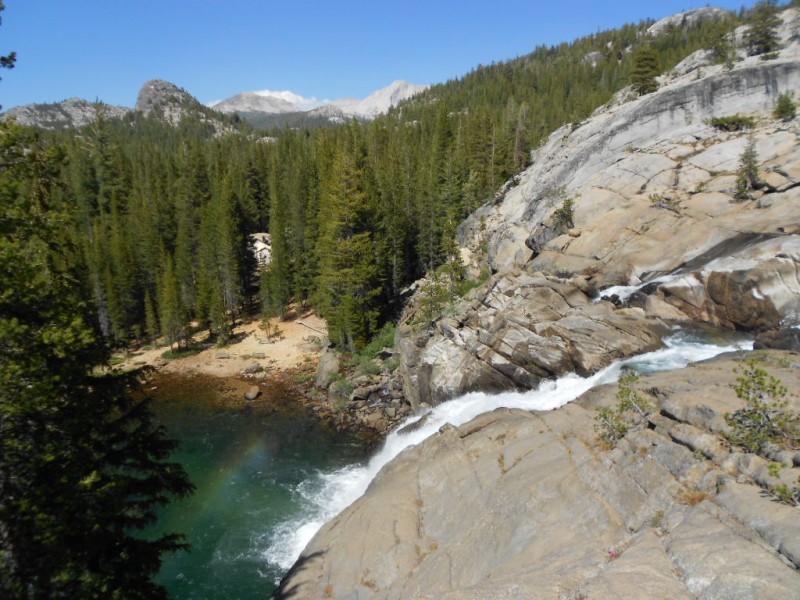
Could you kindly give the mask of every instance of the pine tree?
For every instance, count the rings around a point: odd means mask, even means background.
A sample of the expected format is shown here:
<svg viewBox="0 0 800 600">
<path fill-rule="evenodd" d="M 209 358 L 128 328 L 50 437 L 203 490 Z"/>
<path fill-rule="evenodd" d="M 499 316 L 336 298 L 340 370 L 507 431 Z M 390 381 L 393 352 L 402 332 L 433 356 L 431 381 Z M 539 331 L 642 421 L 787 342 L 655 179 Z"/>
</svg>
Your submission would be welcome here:
<svg viewBox="0 0 800 600">
<path fill-rule="evenodd" d="M 737 187 L 735 197 L 740 200 L 745 200 L 753 198 L 751 192 L 760 186 L 760 181 L 757 152 L 756 147 L 755 138 L 751 136 L 740 158 L 740 163 L 737 172 Z"/>
<path fill-rule="evenodd" d="M 733 68 L 736 57 L 735 33 L 731 30 L 731 26 L 729 20 L 722 20 L 717 22 L 715 27 L 709 36 L 709 43 L 708 48 L 711 52 L 713 61 L 717 64 L 724 64 L 727 71 Z"/>
<path fill-rule="evenodd" d="M 375 211 L 371 177 L 366 152 L 359 125 L 353 122 L 348 126 L 347 137 L 335 160 L 330 181 L 321 211 L 318 253 L 320 266 L 317 288 L 317 301 L 321 312 L 328 322 L 329 335 L 333 342 L 348 350 L 359 350 L 377 332 L 380 298 L 382 293 L 380 271 L 376 259 L 378 254 L 375 242 Z"/>
<path fill-rule="evenodd" d="M 16 59 L 16 52 L 13 51 L 8 54 L 0 56 L 0 68 L 13 69 L 15 65 Z M 0 1 L 0 13 L 5 9 L 4 2 Z M 0 109 L 2 109 L 1 105 Z"/>
<path fill-rule="evenodd" d="M 182 301 L 171 256 L 165 255 L 163 259 L 162 274 L 158 283 L 159 309 L 159 319 L 161 326 L 161 332 L 170 346 L 177 343 L 179 347 L 185 343 L 187 338 L 187 321 L 186 310 Z"/>
<path fill-rule="evenodd" d="M 659 88 L 656 79 L 660 72 L 658 52 L 651 45 L 645 45 L 637 49 L 633 59 L 634 63 L 631 75 L 631 84 L 639 96 L 644 95 L 654 92 Z"/>
<path fill-rule="evenodd" d="M 795 103 L 790 92 L 785 92 L 779 95 L 773 114 L 774 117 L 783 121 L 790 121 L 795 118 L 797 112 Z"/>
<path fill-rule="evenodd" d="M 63 156 L 57 147 L 47 147 L 12 124 L 0 124 L 0 298 L 0 540 L 0 586 L 4 598 L 165 598 L 165 591 L 150 580 L 159 570 L 162 553 L 186 548 L 181 535 L 167 535 L 148 541 L 136 533 L 155 521 L 157 508 L 193 489 L 180 465 L 165 462 L 175 444 L 164 437 L 164 430 L 154 424 L 146 403 L 133 401 L 128 393 L 133 377 L 98 374 L 108 355 L 80 280 L 81 255 L 71 237 L 77 228 L 62 189 L 56 185 Z"/>
<path fill-rule="evenodd" d="M 781 47 L 780 40 L 777 33 L 777 27 L 781 24 L 781 20 L 777 13 L 776 0 L 761 0 L 751 11 L 748 21 L 750 26 L 745 35 L 745 43 L 751 56 L 759 55 L 765 60 L 773 58 Z"/>
<path fill-rule="evenodd" d="M 160 333 L 160 330 L 155 307 L 150 291 L 148 290 L 145 294 L 145 313 L 146 333 L 150 341 L 153 342 L 157 339 Z"/>
<path fill-rule="evenodd" d="M 260 278 L 260 288 L 263 312 L 265 316 L 279 316 L 282 320 L 286 315 L 286 309 L 291 297 L 292 281 L 288 228 L 289 214 L 289 195 L 285 188 L 286 180 L 282 175 L 288 162 L 288 146 L 284 145 L 286 154 L 274 153 L 273 158 L 273 166 L 270 172 L 270 193 L 271 199 L 270 210 L 271 262 L 262 272 Z"/>
</svg>

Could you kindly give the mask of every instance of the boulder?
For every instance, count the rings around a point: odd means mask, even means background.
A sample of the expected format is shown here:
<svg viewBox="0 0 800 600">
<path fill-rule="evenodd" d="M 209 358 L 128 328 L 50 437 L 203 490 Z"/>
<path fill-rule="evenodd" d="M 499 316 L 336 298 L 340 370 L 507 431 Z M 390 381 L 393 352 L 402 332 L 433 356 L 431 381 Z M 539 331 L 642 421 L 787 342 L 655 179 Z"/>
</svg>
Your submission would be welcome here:
<svg viewBox="0 0 800 600">
<path fill-rule="evenodd" d="M 788 328 L 774 329 L 763 332 L 756 336 L 754 343 L 754 349 L 768 349 L 766 348 L 785 350 L 800 353 L 800 330 L 796 327 L 790 327 Z"/>
<path fill-rule="evenodd" d="M 316 373 L 315 386 L 321 389 L 327 389 L 332 381 L 334 374 L 338 373 L 339 369 L 339 360 L 338 356 L 334 350 L 330 348 L 325 348 L 321 353 Z"/>
<path fill-rule="evenodd" d="M 261 392 L 258 386 L 250 386 L 244 395 L 247 400 L 254 400 L 260 396 Z"/>
<path fill-rule="evenodd" d="M 779 236 L 762 240 L 733 251 L 730 255 L 709 261 L 703 269 L 661 285 L 660 289 L 668 302 L 693 318 L 740 329 L 760 330 L 778 327 L 782 321 L 800 314 L 800 241 L 797 236 Z"/>
<path fill-rule="evenodd" d="M 657 315 L 648 315 L 643 309 L 617 308 L 607 302 L 592 302 L 586 294 L 573 284 L 538 276 L 507 273 L 479 296 L 479 301 L 470 303 L 461 319 L 442 319 L 436 322 L 432 332 L 422 337 L 425 347 L 419 348 L 419 337 L 411 330 L 399 330 L 398 337 L 399 372 L 404 394 L 414 409 L 422 402 L 434 404 L 470 391 L 500 392 L 505 390 L 534 388 L 544 379 L 573 371 L 586 375 L 620 358 L 657 348 L 660 344 L 660 334 L 668 328 Z M 582 278 L 573 278 L 579 285 Z"/>
</svg>

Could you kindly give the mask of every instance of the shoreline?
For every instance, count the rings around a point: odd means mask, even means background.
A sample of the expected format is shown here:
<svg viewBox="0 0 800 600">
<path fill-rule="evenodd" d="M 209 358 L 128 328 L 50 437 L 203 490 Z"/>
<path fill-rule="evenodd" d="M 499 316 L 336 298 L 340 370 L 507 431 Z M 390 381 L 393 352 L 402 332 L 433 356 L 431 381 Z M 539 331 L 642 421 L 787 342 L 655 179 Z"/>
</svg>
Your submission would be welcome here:
<svg viewBox="0 0 800 600">
<path fill-rule="evenodd" d="M 222 409 L 255 411 L 263 413 L 298 410 L 309 410 L 317 418 L 328 422 L 339 431 L 361 436 L 371 444 L 383 439 L 387 433 L 357 420 L 347 418 L 347 413 L 336 409 L 329 400 L 328 393 L 315 387 L 316 370 L 323 350 L 327 345 L 327 323 L 311 311 L 290 320 L 269 319 L 269 325 L 272 335 L 268 338 L 259 320 L 241 323 L 234 329 L 231 343 L 222 348 L 205 342 L 206 331 L 198 332 L 192 341 L 201 350 L 188 356 L 170 359 L 163 357 L 169 346 L 161 345 L 130 352 L 111 368 L 122 370 L 152 369 L 143 379 L 141 393 L 158 404 L 180 397 L 184 403 L 187 390 L 195 389 L 205 397 L 209 388 L 214 391 L 213 404 Z"/>
<path fill-rule="evenodd" d="M 162 356 L 171 349 L 169 345 L 161 345 L 135 350 L 124 355 L 112 368 L 126 370 L 144 367 L 152 367 L 163 373 L 188 374 L 192 373 L 223 377 L 231 377 L 266 374 L 256 379 L 263 379 L 270 373 L 296 369 L 317 361 L 327 339 L 327 325 L 321 317 L 309 312 L 292 320 L 280 321 L 276 318 L 269 320 L 270 337 L 262 328 L 260 319 L 241 323 L 234 328 L 231 342 L 224 347 L 210 344 L 206 341 L 207 331 L 201 331 L 194 335 L 193 344 L 200 350 L 184 357 L 170 359 Z"/>
</svg>

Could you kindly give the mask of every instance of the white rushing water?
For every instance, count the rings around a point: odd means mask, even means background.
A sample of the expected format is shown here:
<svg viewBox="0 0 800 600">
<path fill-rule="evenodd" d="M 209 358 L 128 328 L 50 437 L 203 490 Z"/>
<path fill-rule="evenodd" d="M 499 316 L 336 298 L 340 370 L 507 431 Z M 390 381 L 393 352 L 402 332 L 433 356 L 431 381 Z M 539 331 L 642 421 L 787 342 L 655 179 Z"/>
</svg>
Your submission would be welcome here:
<svg viewBox="0 0 800 600">
<path fill-rule="evenodd" d="M 595 301 L 599 301 L 603 299 L 607 299 L 614 295 L 618 297 L 621 302 L 627 302 L 633 294 L 648 285 L 653 284 L 663 284 L 674 280 L 681 276 L 681 273 L 675 272 L 635 285 L 630 285 L 624 286 L 622 285 L 612 286 L 601 291 L 599 295 Z"/>
<path fill-rule="evenodd" d="M 752 348 L 752 342 L 724 345 L 715 345 L 698 341 L 681 333 L 665 340 L 665 348 L 615 363 L 586 379 L 572 373 L 553 381 L 543 382 L 537 389 L 523 392 L 509 392 L 492 395 L 478 392 L 471 393 L 433 407 L 421 427 L 407 433 L 399 433 L 399 429 L 389 434 L 382 449 L 365 465 L 354 465 L 329 473 L 320 473 L 304 482 L 296 491 L 298 499 L 302 506 L 302 514 L 295 519 L 280 524 L 274 531 L 263 554 L 267 561 L 286 569 L 291 567 L 311 539 L 324 524 L 361 496 L 380 469 L 408 447 L 419 443 L 436 432 L 445 422 L 457 427 L 481 414 L 502 407 L 529 410 L 551 410 L 570 402 L 594 386 L 616 381 L 623 366 L 642 372 L 650 372 L 682 368 L 689 363 L 707 359 L 728 351 Z M 417 421 L 421 417 L 410 417 L 404 425 Z"/>
</svg>

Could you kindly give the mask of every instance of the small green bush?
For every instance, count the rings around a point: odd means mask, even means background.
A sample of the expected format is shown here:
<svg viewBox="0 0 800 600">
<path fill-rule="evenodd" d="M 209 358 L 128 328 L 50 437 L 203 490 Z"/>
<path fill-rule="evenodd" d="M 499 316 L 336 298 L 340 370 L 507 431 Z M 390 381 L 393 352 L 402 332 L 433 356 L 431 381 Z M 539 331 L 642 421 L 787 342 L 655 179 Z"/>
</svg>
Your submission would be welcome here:
<svg viewBox="0 0 800 600">
<path fill-rule="evenodd" d="M 342 378 L 333 382 L 330 388 L 332 392 L 333 392 L 345 401 L 345 405 L 354 389 L 353 385 L 347 380 Z"/>
<path fill-rule="evenodd" d="M 747 200 L 752 198 L 751 192 L 759 187 L 761 183 L 755 139 L 751 136 L 741 156 L 737 173 L 735 197 L 738 200 Z"/>
<path fill-rule="evenodd" d="M 594 428 L 600 438 L 606 446 L 615 447 L 618 441 L 627 434 L 629 427 L 623 419 L 620 410 L 609 407 L 605 407 L 596 409 Z"/>
<path fill-rule="evenodd" d="M 653 193 L 649 195 L 649 199 L 653 207 L 672 211 L 674 212 L 678 212 L 677 202 L 673 200 L 665 198 L 663 195 L 657 193 Z"/>
<path fill-rule="evenodd" d="M 552 221 L 555 228 L 563 232 L 574 227 L 574 202 L 572 198 L 565 198 L 561 207 L 557 208 L 554 212 L 552 217 Z"/>
<path fill-rule="evenodd" d="M 616 396 L 619 401 L 619 408 L 620 412 L 632 411 L 638 414 L 640 419 L 644 419 L 653 409 L 653 405 L 651 401 L 643 397 L 637 392 L 633 386 L 639 381 L 639 377 L 637 373 L 633 371 L 629 371 L 621 376 L 618 382 L 618 390 Z"/>
<path fill-rule="evenodd" d="M 190 347 L 186 348 L 172 350 L 172 349 L 163 352 L 161 356 L 167 360 L 171 360 L 185 358 L 196 355 L 202 351 L 202 347 Z"/>
<path fill-rule="evenodd" d="M 778 478 L 780 477 L 781 470 L 785 467 L 782 463 L 772 462 L 768 466 L 768 472 L 771 477 Z"/>
<path fill-rule="evenodd" d="M 665 513 L 663 509 L 658 509 L 655 513 L 651 519 L 651 526 L 657 529 L 661 528 L 664 522 Z"/>
<path fill-rule="evenodd" d="M 733 444 L 740 446 L 749 452 L 759 454 L 763 452 L 768 445 L 787 446 L 793 447 L 797 441 L 797 415 L 787 409 L 787 402 L 784 398 L 788 389 L 776 378 L 760 367 L 755 359 L 751 358 L 743 368 L 735 370 L 739 374 L 733 387 L 737 397 L 745 401 L 745 408 L 726 414 L 725 419 L 731 429 L 725 436 Z"/>
<path fill-rule="evenodd" d="M 774 112 L 774 117 L 783 121 L 789 121 L 795 118 L 796 114 L 796 107 L 794 102 L 790 93 L 786 92 L 779 95 Z"/>
<path fill-rule="evenodd" d="M 481 271 L 481 273 L 478 279 L 462 279 L 457 285 L 456 293 L 461 297 L 465 297 L 470 291 L 481 286 L 488 281 L 491 276 L 491 271 L 488 267 L 484 267 Z"/>
<path fill-rule="evenodd" d="M 800 477 L 799 477 L 796 485 L 790 488 L 787 484 L 780 484 L 775 488 L 774 493 L 778 498 L 780 500 L 788 504 L 800 505 Z"/>
<path fill-rule="evenodd" d="M 631 422 L 636 425 L 643 421 L 654 408 L 652 402 L 640 395 L 633 386 L 638 382 L 639 378 L 637 372 L 630 371 L 620 376 L 618 383 L 618 390 L 616 396 L 618 403 L 616 408 L 606 407 L 596 409 L 594 429 L 606 446 L 613 447 L 631 429 Z"/>
<path fill-rule="evenodd" d="M 736 114 L 734 115 L 711 118 L 710 125 L 722 131 L 733 132 L 752 129 L 756 124 L 755 118 Z"/>
<path fill-rule="evenodd" d="M 382 327 L 375 336 L 359 353 L 360 356 L 371 359 L 375 358 L 382 349 L 386 347 L 390 348 L 394 346 L 395 334 L 395 324 L 390 322 Z"/>
<path fill-rule="evenodd" d="M 358 362 L 357 371 L 358 375 L 367 375 L 371 376 L 375 375 L 379 375 L 382 371 L 381 367 L 375 362 L 371 359 L 363 359 Z"/>
</svg>

